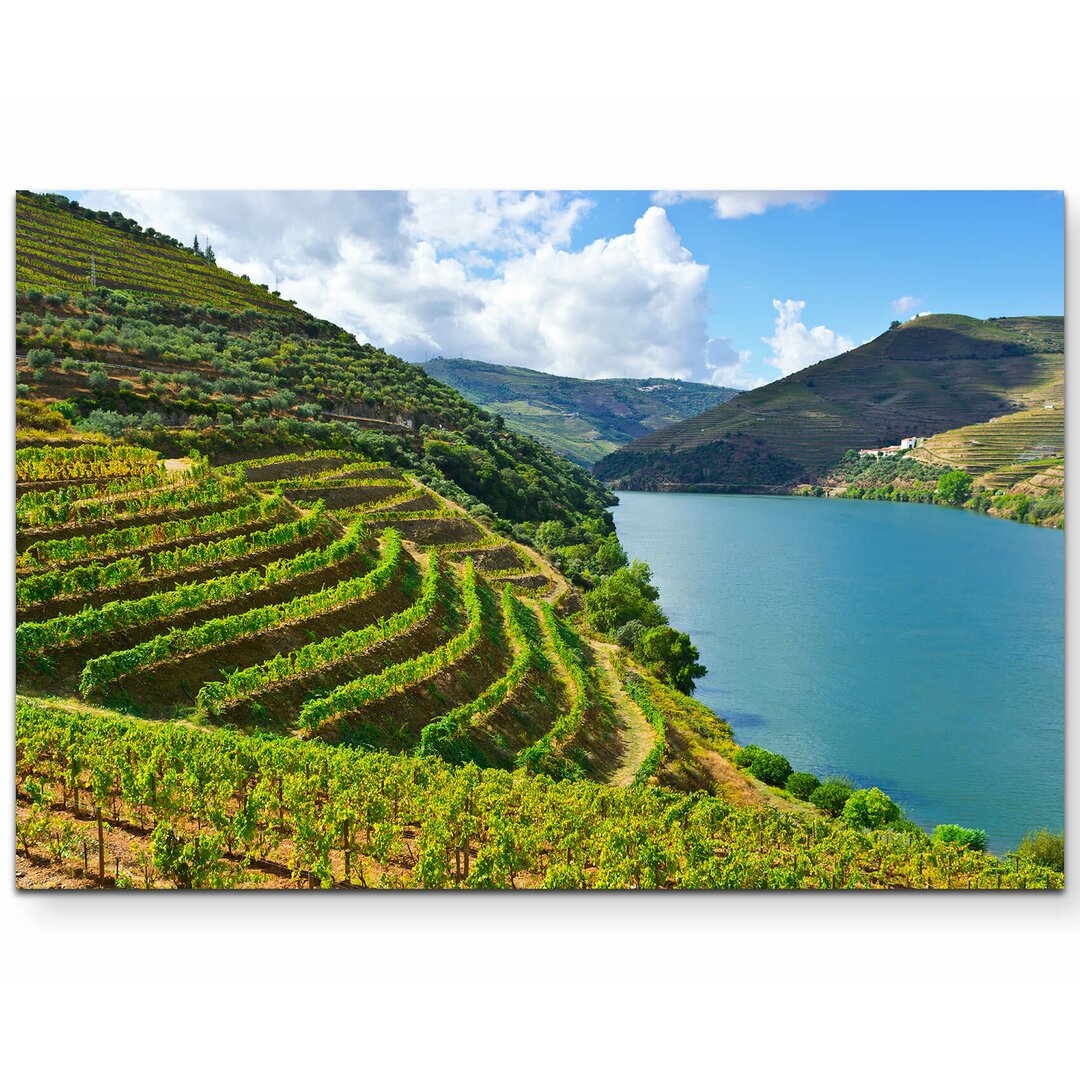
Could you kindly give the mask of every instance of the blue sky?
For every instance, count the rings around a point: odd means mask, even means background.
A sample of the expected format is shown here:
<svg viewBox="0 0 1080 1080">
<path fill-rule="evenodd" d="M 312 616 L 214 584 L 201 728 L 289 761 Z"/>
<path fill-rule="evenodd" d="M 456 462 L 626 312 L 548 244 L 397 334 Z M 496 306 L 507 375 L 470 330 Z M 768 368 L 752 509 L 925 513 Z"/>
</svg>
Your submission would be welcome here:
<svg viewBox="0 0 1080 1080">
<path fill-rule="evenodd" d="M 974 315 L 1062 314 L 1064 301 L 1064 205 L 1059 192 L 475 192 L 418 190 L 406 192 L 259 192 L 105 191 L 69 193 L 90 206 L 123 211 L 188 243 L 193 232 L 211 236 L 220 264 L 278 288 L 303 306 L 410 360 L 459 355 L 581 376 L 674 376 L 743 387 L 761 384 L 874 337 L 892 321 L 928 311 Z"/>
</svg>

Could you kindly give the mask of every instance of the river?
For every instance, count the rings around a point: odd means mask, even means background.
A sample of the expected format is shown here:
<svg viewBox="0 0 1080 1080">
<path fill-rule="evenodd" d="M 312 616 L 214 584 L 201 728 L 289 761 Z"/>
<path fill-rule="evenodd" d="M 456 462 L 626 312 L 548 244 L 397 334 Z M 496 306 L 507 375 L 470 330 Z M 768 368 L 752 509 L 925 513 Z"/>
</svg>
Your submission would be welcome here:
<svg viewBox="0 0 1080 1080">
<path fill-rule="evenodd" d="M 940 507 L 830 499 L 622 492 L 613 516 L 628 556 L 648 561 L 671 624 L 690 633 L 710 673 L 698 683 L 697 696 L 731 724 L 737 740 L 783 753 L 798 770 L 848 776 L 860 786 L 879 786 L 902 805 L 910 818 L 925 828 L 945 821 L 986 830 L 990 849 L 1005 852 L 1032 828 L 1064 829 L 1064 533 Z"/>
</svg>

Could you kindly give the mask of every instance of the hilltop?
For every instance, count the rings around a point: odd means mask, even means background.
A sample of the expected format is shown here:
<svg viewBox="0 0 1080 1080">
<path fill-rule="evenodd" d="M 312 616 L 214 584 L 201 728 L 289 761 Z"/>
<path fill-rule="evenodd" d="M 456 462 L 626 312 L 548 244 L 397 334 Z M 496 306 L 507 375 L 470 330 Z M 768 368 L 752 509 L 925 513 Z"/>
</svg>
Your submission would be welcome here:
<svg viewBox="0 0 1080 1080">
<path fill-rule="evenodd" d="M 1047 457 L 1046 447 L 1061 447 L 1064 428 L 1064 319 L 1057 316 L 980 320 L 958 315 L 931 315 L 909 321 L 852 350 L 742 395 L 693 419 L 639 439 L 596 463 L 594 474 L 614 487 L 649 489 L 690 488 L 709 491 L 787 491 L 799 483 L 816 483 L 847 450 L 896 444 L 901 438 L 940 436 L 966 426 L 996 421 L 980 430 L 980 438 L 1001 444 L 1002 454 L 987 454 L 980 460 L 988 468 L 1000 468 L 1015 459 Z M 961 463 L 955 438 L 927 442 L 940 463 Z M 1006 433 L 1021 435 L 1005 448 Z"/>
<path fill-rule="evenodd" d="M 532 436 L 580 465 L 590 466 L 608 453 L 637 438 L 696 415 L 735 396 L 738 390 L 673 379 L 583 379 L 554 375 L 525 368 L 437 357 L 422 366 L 431 376 L 459 391 L 468 400 L 502 416 L 511 429 Z"/>
</svg>

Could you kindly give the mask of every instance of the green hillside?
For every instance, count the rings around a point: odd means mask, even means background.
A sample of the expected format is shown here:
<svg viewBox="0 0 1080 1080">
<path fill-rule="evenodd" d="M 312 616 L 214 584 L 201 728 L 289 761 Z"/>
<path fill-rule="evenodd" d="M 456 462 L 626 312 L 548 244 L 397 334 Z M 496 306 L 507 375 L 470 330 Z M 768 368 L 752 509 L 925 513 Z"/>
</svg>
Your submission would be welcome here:
<svg viewBox="0 0 1080 1080">
<path fill-rule="evenodd" d="M 122 226 L 49 197 L 20 193 L 16 209 L 16 394 L 22 401 L 55 404 L 81 431 L 96 431 L 177 456 L 197 450 L 219 461 L 286 449 L 317 448 L 358 449 L 425 472 L 426 477 L 487 516 L 509 522 L 576 521 L 581 514 L 606 521 L 607 493 L 588 473 L 536 443 L 518 435 L 418 368 L 288 304 L 155 234 L 150 236 L 131 221 Z M 90 253 L 97 252 L 97 288 L 89 287 Z"/>
<path fill-rule="evenodd" d="M 533 437 L 577 463 L 587 466 L 632 440 L 698 414 L 737 395 L 737 390 L 672 379 L 603 379 L 589 380 L 559 376 L 524 368 L 439 357 L 423 365 L 431 376 L 459 391 L 466 399 L 504 417 L 509 428 Z"/>
<path fill-rule="evenodd" d="M 639 439 L 598 462 L 593 472 L 612 486 L 643 489 L 689 487 L 720 491 L 784 491 L 801 482 L 814 482 L 848 450 L 890 445 L 908 436 L 927 437 L 1029 410 L 1039 413 L 1039 424 L 1063 430 L 1063 409 L 1041 411 L 1046 403 L 1062 402 L 1064 375 L 1064 320 L 1060 317 L 979 320 L 957 315 L 932 315 L 912 320 L 857 348 L 738 397 L 695 418 Z M 1014 429 L 1001 421 L 987 428 L 988 438 L 995 441 Z M 1032 448 L 1048 440 L 1041 426 Z M 1011 450 L 994 460 L 1003 464 Z"/>
<path fill-rule="evenodd" d="M 93 272 L 96 284 L 111 289 L 134 289 L 160 299 L 219 307 L 232 311 L 294 313 L 296 305 L 277 296 L 264 287 L 230 274 L 168 236 L 143 227 L 118 212 L 91 211 L 61 196 L 18 192 L 16 198 L 16 279 L 19 284 L 52 289 L 87 290 Z"/>
</svg>

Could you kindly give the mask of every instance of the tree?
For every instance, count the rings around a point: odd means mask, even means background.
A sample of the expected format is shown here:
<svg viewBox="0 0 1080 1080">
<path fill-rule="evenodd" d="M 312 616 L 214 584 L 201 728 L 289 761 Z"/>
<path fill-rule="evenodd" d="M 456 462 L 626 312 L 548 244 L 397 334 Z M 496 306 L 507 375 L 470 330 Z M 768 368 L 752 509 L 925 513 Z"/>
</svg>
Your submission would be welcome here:
<svg viewBox="0 0 1080 1080">
<path fill-rule="evenodd" d="M 772 786 L 783 787 L 793 773 L 790 763 L 783 755 L 773 753 L 751 743 L 737 752 L 734 757 L 735 764 L 748 769 L 754 777 Z"/>
<path fill-rule="evenodd" d="M 193 240 L 192 250 L 196 255 L 201 254 L 201 252 L 197 234 L 196 234 Z"/>
<path fill-rule="evenodd" d="M 940 500 L 954 506 L 960 505 L 969 498 L 972 488 L 972 478 L 967 472 L 960 470 L 952 470 L 939 477 L 936 495 Z"/>
<path fill-rule="evenodd" d="M 622 625 L 635 619 L 650 627 L 662 626 L 667 620 L 657 603 L 659 593 L 651 584 L 651 573 L 646 563 L 636 560 L 631 566 L 618 569 L 587 595 L 585 601 L 588 614 L 593 626 L 601 633 L 612 634 Z"/>
<path fill-rule="evenodd" d="M 1018 849 L 1018 855 L 1034 862 L 1038 865 L 1063 873 L 1065 856 L 1063 833 L 1052 833 L 1045 829 L 1036 832 L 1028 833 L 1023 839 Z"/>
<path fill-rule="evenodd" d="M 798 798 L 805 800 L 809 798 L 816 789 L 820 786 L 820 782 L 815 775 L 807 772 L 793 772 L 787 779 L 784 786 L 786 791 Z"/>
<path fill-rule="evenodd" d="M 635 656 L 652 673 L 684 694 L 692 693 L 697 680 L 707 673 L 707 668 L 699 662 L 699 653 L 687 634 L 668 626 L 660 626 L 648 630 L 640 636 L 634 649 Z"/>
<path fill-rule="evenodd" d="M 829 778 L 811 793 L 809 800 L 816 807 L 832 817 L 839 816 L 854 790 L 853 785 L 847 780 L 840 778 Z"/>
<path fill-rule="evenodd" d="M 870 789 L 862 789 L 852 792 L 845 802 L 842 812 L 843 819 L 853 827 L 869 829 L 880 829 L 900 819 L 901 815 L 900 807 L 887 795 L 879 789 L 875 787 Z"/>
<path fill-rule="evenodd" d="M 890 331 L 897 329 L 901 326 L 900 320 L 893 320 L 888 327 Z"/>
</svg>

